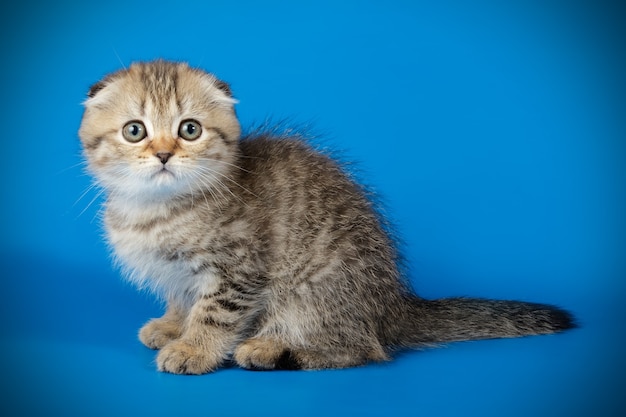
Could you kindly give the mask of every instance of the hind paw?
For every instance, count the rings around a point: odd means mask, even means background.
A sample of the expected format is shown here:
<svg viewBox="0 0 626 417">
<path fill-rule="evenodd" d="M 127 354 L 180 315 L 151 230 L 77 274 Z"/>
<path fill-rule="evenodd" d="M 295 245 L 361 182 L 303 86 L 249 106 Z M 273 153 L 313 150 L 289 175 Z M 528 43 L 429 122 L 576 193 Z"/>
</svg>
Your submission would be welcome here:
<svg viewBox="0 0 626 417">
<path fill-rule="evenodd" d="M 292 370 L 301 369 L 300 365 L 292 353 L 281 344 L 272 340 L 261 338 L 253 338 L 245 341 L 237 347 L 234 354 L 234 358 L 237 364 L 244 368 L 252 370 Z"/>
</svg>

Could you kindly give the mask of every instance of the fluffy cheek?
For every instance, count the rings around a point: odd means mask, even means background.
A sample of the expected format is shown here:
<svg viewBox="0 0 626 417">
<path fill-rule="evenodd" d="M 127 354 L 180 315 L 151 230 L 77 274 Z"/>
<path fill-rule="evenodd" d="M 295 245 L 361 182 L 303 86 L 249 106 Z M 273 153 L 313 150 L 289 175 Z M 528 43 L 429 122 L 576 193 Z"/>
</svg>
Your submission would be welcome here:
<svg viewBox="0 0 626 417">
<path fill-rule="evenodd" d="M 181 156 L 172 160 L 171 170 L 174 175 L 188 191 L 196 191 L 222 189 L 226 186 L 229 187 L 234 179 L 230 171 L 231 163 L 227 162 L 228 156 L 222 153 L 213 151 L 213 152 L 196 155 Z"/>
<path fill-rule="evenodd" d="M 106 189 L 117 194 L 122 193 L 127 189 L 136 194 L 137 188 L 141 186 L 142 179 L 146 179 L 150 170 L 155 171 L 154 167 L 150 168 L 149 159 L 142 157 L 138 152 L 127 146 L 124 150 L 120 144 L 102 143 L 97 149 L 90 150 L 87 155 L 89 163 L 89 167 L 91 171 L 97 179 L 98 183 Z"/>
<path fill-rule="evenodd" d="M 108 143 L 102 145 L 90 153 L 88 156 L 90 166 L 97 172 L 108 169 L 113 165 L 117 164 L 128 156 Z"/>
</svg>

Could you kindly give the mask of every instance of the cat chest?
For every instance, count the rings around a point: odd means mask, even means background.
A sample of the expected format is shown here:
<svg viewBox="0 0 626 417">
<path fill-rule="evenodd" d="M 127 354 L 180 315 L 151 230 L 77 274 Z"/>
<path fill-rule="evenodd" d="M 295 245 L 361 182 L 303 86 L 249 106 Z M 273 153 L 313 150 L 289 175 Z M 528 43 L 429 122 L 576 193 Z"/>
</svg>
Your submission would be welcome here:
<svg viewBox="0 0 626 417">
<path fill-rule="evenodd" d="M 206 249 L 207 241 L 207 236 L 202 240 L 197 238 L 198 232 L 189 230 L 181 225 L 163 225 L 140 230 L 136 228 L 112 228 L 108 230 L 109 240 L 115 252 L 117 258 L 126 270 L 128 278 L 140 287 L 148 287 L 158 292 L 175 293 L 195 293 L 217 284 L 218 277 L 207 269 L 201 269 L 200 265 L 205 264 L 214 256 Z"/>
<path fill-rule="evenodd" d="M 142 287 L 149 287 L 160 292 L 191 293 L 196 294 L 200 291 L 211 291 L 219 286 L 223 271 L 227 270 L 232 273 L 239 268 L 248 270 L 260 268 L 261 262 L 254 249 L 257 245 L 251 225 L 245 219 L 202 216 L 192 211 L 180 211 L 174 215 L 144 218 L 139 222 L 117 221 L 120 217 L 108 211 L 106 225 L 109 240 L 117 258 L 124 267 L 130 280 Z"/>
</svg>

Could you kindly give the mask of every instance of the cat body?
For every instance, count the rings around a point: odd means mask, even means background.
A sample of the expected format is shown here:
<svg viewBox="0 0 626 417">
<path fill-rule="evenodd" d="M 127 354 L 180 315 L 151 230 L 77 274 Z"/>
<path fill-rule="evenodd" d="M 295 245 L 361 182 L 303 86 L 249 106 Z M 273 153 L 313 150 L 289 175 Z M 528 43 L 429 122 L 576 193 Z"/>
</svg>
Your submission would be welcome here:
<svg viewBox="0 0 626 417">
<path fill-rule="evenodd" d="M 230 359 L 247 369 L 308 369 L 341 368 L 389 359 L 396 348 L 417 348 L 450 341 L 552 333 L 574 326 L 570 314 L 552 306 L 520 302 L 457 298 L 425 301 L 411 292 L 400 273 L 398 253 L 367 193 L 347 175 L 333 159 L 318 152 L 300 138 L 261 132 L 241 138 L 230 88 L 210 74 L 179 63 L 156 61 L 136 64 L 108 76 L 91 88 L 79 134 L 92 173 L 106 192 L 105 229 L 117 260 L 131 281 L 141 288 L 148 288 L 168 303 L 163 317 L 149 321 L 140 331 L 139 338 L 149 348 L 160 349 L 156 362 L 160 371 L 188 374 L 209 373 Z"/>
</svg>

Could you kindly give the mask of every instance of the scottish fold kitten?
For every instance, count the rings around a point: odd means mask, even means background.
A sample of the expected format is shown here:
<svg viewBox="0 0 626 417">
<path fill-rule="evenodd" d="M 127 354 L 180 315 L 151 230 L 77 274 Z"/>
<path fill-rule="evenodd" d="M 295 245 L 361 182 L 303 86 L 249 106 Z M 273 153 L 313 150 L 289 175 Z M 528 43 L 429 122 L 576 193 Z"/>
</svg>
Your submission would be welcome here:
<svg viewBox="0 0 626 417">
<path fill-rule="evenodd" d="M 341 368 L 388 360 L 396 349 L 431 346 L 445 342 L 554 333 L 574 326 L 570 314 L 553 306 L 520 302 L 462 298 L 425 300 L 412 293 L 399 272 L 396 248 L 366 192 L 348 177 L 339 165 L 298 138 L 262 132 L 242 138 L 229 86 L 212 75 L 184 64 L 162 61 L 138 63 L 105 77 L 90 88 L 79 133 L 90 171 L 106 194 L 104 223 L 109 242 L 127 277 L 139 287 L 150 289 L 168 304 L 164 317 L 149 320 L 138 333 L 142 344 L 158 350 L 157 369 L 178 374 L 199 374 L 211 372 L 230 360 L 247 369 L 308 369 Z"/>
</svg>

